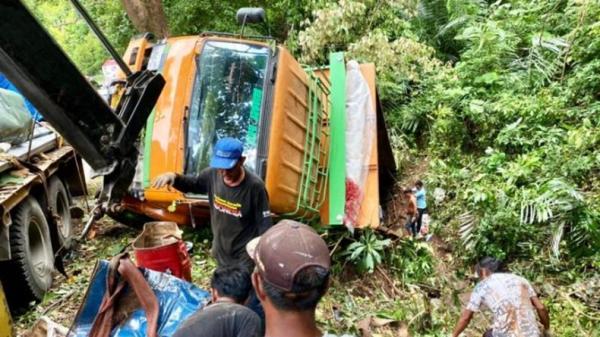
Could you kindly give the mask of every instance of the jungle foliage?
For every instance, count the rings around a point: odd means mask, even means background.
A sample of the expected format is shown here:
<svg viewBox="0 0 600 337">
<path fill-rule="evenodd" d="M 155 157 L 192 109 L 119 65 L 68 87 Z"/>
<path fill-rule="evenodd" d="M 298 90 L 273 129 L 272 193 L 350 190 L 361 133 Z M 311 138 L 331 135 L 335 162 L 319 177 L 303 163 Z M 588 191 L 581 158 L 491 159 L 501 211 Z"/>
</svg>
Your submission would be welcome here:
<svg viewBox="0 0 600 337">
<path fill-rule="evenodd" d="M 298 35 L 296 51 L 305 63 L 324 63 L 327 52 L 345 50 L 349 57 L 377 64 L 378 87 L 400 167 L 410 167 L 416 161 L 427 160 L 428 167 L 421 177 L 426 183 L 435 233 L 451 245 L 454 259 L 465 267 L 483 256 L 492 255 L 509 262 L 509 268 L 535 282 L 550 309 L 557 336 L 595 335 L 600 321 L 596 307 L 600 262 L 600 25 L 600 2 L 583 0 L 537 1 L 429 0 L 412 1 L 338 0 L 317 10 Z M 424 281 L 443 290 L 460 288 L 458 279 L 468 278 L 468 267 L 446 279 L 439 274 L 432 280 L 426 251 L 415 255 L 415 248 L 405 243 L 385 251 L 384 256 L 400 256 L 383 260 L 405 286 Z M 436 335 L 448 328 L 435 326 L 435 320 L 448 323 L 447 309 L 434 313 L 432 325 L 412 326 L 416 335 Z M 412 310 L 408 306 L 396 309 L 400 318 Z"/>
<path fill-rule="evenodd" d="M 379 91 L 399 167 L 408 167 L 414 161 L 426 160 L 429 164 L 422 177 L 428 189 L 434 232 L 451 244 L 454 258 L 462 267 L 487 254 L 511 261 L 511 268 L 544 287 L 544 295 L 549 301 L 558 336 L 577 336 L 599 329 L 598 299 L 600 258 L 600 10 L 600 1 L 591 0 L 340 0 L 209 1 L 162 0 L 171 35 L 194 34 L 207 30 L 234 32 L 240 29 L 233 18 L 239 6 L 264 6 L 268 12 L 269 26 L 252 27 L 253 32 L 272 35 L 282 42 L 306 65 L 325 65 L 329 51 L 345 51 L 349 58 L 376 63 Z M 377 303 L 384 316 L 406 321 L 418 317 L 417 335 L 441 335 L 458 313 L 460 302 L 450 308 L 441 304 L 433 316 L 415 316 L 426 312 L 431 299 L 411 285 L 424 283 L 449 293 L 440 295 L 455 298 L 462 289 L 454 279 L 468 278 L 465 267 L 448 281 L 436 274 L 435 257 L 426 244 L 404 240 L 394 245 L 371 232 L 352 241 L 339 255 L 355 263 L 360 271 L 383 273 L 376 265 L 381 262 L 394 278 L 418 297 Z M 96 75 L 102 62 L 108 57 L 65 0 L 25 0 L 86 75 Z M 135 32 L 119 0 L 81 0 L 121 52 Z M 373 295 L 348 300 L 344 283 L 330 295 L 349 313 L 365 304 L 373 302 Z M 347 316 L 347 327 L 332 317 L 334 328 L 351 327 L 356 317 Z"/>
<path fill-rule="evenodd" d="M 193 35 L 206 31 L 239 32 L 240 28 L 235 19 L 236 11 L 242 7 L 261 7 L 265 8 L 269 24 L 248 26 L 246 30 L 247 34 L 271 35 L 281 43 L 298 31 L 301 22 L 311 15 L 312 10 L 317 8 L 325 1 L 321 0 L 281 0 L 275 1 L 255 0 L 212 1 L 208 0 L 163 0 L 162 4 L 167 21 L 170 36 Z M 32 12 L 50 32 L 84 74 L 88 76 L 97 75 L 103 62 L 110 57 L 67 0 L 24 0 Z M 138 33 L 126 13 L 122 0 L 79 0 L 119 52 L 124 52 L 131 37 Z"/>
<path fill-rule="evenodd" d="M 434 213 L 439 227 L 462 238 L 464 255 L 469 261 L 485 254 L 511 260 L 539 256 L 576 260 L 592 268 L 600 265 L 597 249 L 600 245 L 600 152 L 598 148 L 600 140 L 600 24 L 600 4 L 595 1 L 361 1 L 343 0 L 324 7 L 299 35 L 299 51 L 306 62 L 321 62 L 329 50 L 348 50 L 349 56 L 377 64 L 379 90 L 392 128 L 403 132 L 416 154 L 427 154 L 430 164 L 426 179 L 430 193 L 439 188 Z"/>
</svg>

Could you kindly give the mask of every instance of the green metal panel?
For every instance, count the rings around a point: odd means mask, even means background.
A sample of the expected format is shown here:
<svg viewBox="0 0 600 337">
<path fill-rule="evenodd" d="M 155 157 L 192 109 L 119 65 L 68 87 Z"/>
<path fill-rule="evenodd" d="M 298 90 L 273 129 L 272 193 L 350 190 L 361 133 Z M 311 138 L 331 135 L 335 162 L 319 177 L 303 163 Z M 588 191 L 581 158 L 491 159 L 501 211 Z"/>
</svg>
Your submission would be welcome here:
<svg viewBox="0 0 600 337">
<path fill-rule="evenodd" d="M 327 87 L 321 80 L 312 70 L 307 69 L 307 109 L 305 125 L 306 129 L 303 158 L 302 170 L 298 188 L 298 197 L 295 210 L 283 216 L 294 218 L 305 223 L 311 223 L 318 220 L 320 214 L 320 210 L 325 200 L 328 177 L 329 159 L 326 152 L 327 146 L 323 141 L 329 138 L 328 130 L 323 127 L 327 118 L 326 108 L 328 107 L 330 93 Z"/>
<path fill-rule="evenodd" d="M 330 128 L 330 135 L 331 139 L 330 146 L 329 192 L 329 225 L 339 225 L 343 224 L 343 219 L 345 206 L 346 192 L 345 182 L 346 178 L 345 163 L 346 159 L 345 138 L 345 108 L 346 98 L 345 85 L 346 79 L 344 55 L 342 52 L 330 54 L 331 107 Z"/>
<path fill-rule="evenodd" d="M 143 160 L 143 165 L 142 184 L 143 188 L 148 188 L 150 185 L 150 174 L 151 156 L 151 152 L 152 140 L 154 124 L 155 114 L 155 110 L 153 110 L 148 119 L 146 123 L 145 133 L 144 137 Z"/>
</svg>

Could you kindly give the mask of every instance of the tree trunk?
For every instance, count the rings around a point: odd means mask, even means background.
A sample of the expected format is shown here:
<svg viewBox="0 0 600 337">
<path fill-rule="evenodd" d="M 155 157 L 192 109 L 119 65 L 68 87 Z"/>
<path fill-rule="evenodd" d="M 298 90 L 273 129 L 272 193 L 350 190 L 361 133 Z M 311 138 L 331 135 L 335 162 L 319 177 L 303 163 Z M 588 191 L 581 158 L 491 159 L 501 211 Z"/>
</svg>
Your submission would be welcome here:
<svg viewBox="0 0 600 337">
<path fill-rule="evenodd" d="M 128 16 L 131 20 L 135 28 L 140 32 L 151 32 L 158 38 L 163 38 L 168 36 L 168 26 L 163 6 L 161 0 L 121 0 L 124 6 Z"/>
</svg>

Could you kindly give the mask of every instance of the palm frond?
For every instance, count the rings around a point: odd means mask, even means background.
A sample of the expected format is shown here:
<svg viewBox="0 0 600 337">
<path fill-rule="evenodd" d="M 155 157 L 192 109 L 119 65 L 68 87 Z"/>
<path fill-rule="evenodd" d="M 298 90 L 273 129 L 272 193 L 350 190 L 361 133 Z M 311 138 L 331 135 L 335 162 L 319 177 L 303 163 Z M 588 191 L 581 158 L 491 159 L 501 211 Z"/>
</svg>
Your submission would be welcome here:
<svg viewBox="0 0 600 337">
<path fill-rule="evenodd" d="M 473 250 L 477 242 L 477 238 L 474 234 L 475 230 L 477 226 L 478 222 L 476 218 L 472 213 L 468 211 L 458 216 L 459 226 L 459 235 L 461 239 L 463 246 L 468 250 Z"/>
<path fill-rule="evenodd" d="M 427 23 L 436 27 L 442 26 L 448 22 L 448 13 L 445 0 L 422 0 L 418 2 L 417 10 L 417 14 L 420 19 Z"/>
<path fill-rule="evenodd" d="M 552 36 L 548 34 L 541 33 L 531 37 L 530 46 L 527 48 L 525 57 L 516 58 L 510 65 L 514 68 L 526 70 L 531 79 L 538 78 L 544 83 L 549 81 L 561 70 L 568 50 L 569 44 L 566 40 L 560 37 Z"/>
<path fill-rule="evenodd" d="M 569 234 L 569 238 L 570 244 L 576 247 L 598 247 L 600 244 L 600 214 L 596 211 L 587 211 L 582 213 L 578 220 L 571 228 Z"/>
<path fill-rule="evenodd" d="M 437 38 L 442 38 L 449 34 L 451 32 L 457 31 L 458 30 L 463 27 L 467 23 L 472 20 L 472 16 L 466 15 L 464 15 L 450 21 L 441 27 L 440 29 L 435 36 Z"/>
<path fill-rule="evenodd" d="M 523 195 L 520 213 L 520 220 L 522 224 L 544 223 L 564 217 L 567 213 L 577 208 L 584 199 L 582 194 L 573 186 L 560 179 L 552 179 L 541 186 L 538 191 L 539 195 L 531 200 L 528 195 Z"/>
<path fill-rule="evenodd" d="M 565 222 L 561 220 L 555 227 L 553 231 L 552 238 L 552 242 L 551 246 L 553 255 L 556 258 L 558 258 L 560 254 L 560 242 L 562 241 L 564 233 L 565 227 Z"/>
</svg>

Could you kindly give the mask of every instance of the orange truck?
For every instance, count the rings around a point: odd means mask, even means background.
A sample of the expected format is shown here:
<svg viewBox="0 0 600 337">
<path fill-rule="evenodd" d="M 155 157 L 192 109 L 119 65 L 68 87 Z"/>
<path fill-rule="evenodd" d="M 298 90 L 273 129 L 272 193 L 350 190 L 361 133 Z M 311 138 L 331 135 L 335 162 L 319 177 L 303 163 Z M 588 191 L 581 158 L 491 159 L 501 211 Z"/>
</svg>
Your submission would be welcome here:
<svg viewBox="0 0 600 337">
<path fill-rule="evenodd" d="M 194 36 L 174 37 L 154 42 L 148 34 L 132 38 L 123 58 L 132 71 L 148 69 L 160 72 L 166 80 L 165 88 L 147 122 L 142 138 L 137 173 L 132 186 L 133 190 L 110 215 L 120 221 L 141 223 L 151 220 L 168 220 L 187 225 L 198 225 L 208 219 L 208 201 L 205 195 L 184 194 L 174 190 L 151 188 L 151 180 L 165 172 L 194 175 L 208 166 L 212 146 L 218 138 L 228 136 L 239 138 L 244 144 L 247 166 L 265 181 L 273 213 L 279 216 L 295 218 L 323 225 L 340 225 L 343 221 L 346 196 L 345 169 L 345 146 L 345 61 L 343 53 L 330 54 L 330 66 L 315 69 L 303 68 L 287 49 L 267 37 L 210 32 Z M 392 180 L 395 167 L 376 91 L 376 73 L 374 64 L 361 64 L 360 70 L 367 81 L 373 110 L 377 112 L 377 132 L 373 132 L 368 174 L 356 227 L 379 227 L 381 201 Z M 249 23 L 248 17 L 242 9 L 238 14 L 238 21 Z M 116 88 L 111 89 L 118 101 L 120 81 L 116 80 Z"/>
<path fill-rule="evenodd" d="M 27 292 L 39 299 L 49 287 L 51 262 L 60 263 L 60 253 L 66 245 L 58 230 L 68 223 L 70 195 L 84 194 L 86 187 L 79 182 L 79 154 L 104 180 L 94 209 L 79 240 L 94 221 L 106 214 L 128 225 L 152 220 L 170 220 L 187 225 L 199 224 L 208 220 L 208 197 L 150 188 L 150 181 L 161 173 L 169 171 L 194 175 L 207 166 L 212 146 L 219 137 L 232 136 L 244 141 L 247 166 L 265 181 L 273 214 L 328 226 L 343 225 L 347 201 L 355 192 L 346 190 L 346 156 L 357 149 L 346 147 L 347 100 L 346 61 L 342 53 L 331 54 L 329 67 L 303 68 L 287 49 L 268 37 L 223 33 L 211 33 L 153 41 L 148 33 L 132 39 L 123 58 L 117 54 L 77 0 L 70 0 L 99 38 L 120 68 L 121 76 L 111 83 L 108 105 L 87 81 L 20 0 L 2 0 L 0 7 L 0 70 L 37 109 L 60 138 L 60 145 L 39 151 L 39 162 L 24 163 L 27 183 L 3 203 L 0 227 L 0 261 L 24 249 L 34 258 L 25 258 L 25 267 L 44 272 L 39 288 L 28 286 Z M 368 136 L 358 135 L 373 144 L 365 155 L 368 168 L 355 227 L 379 227 L 381 201 L 392 184 L 395 167 L 382 113 L 377 97 L 374 64 L 364 64 L 359 67 L 370 98 L 370 108 L 376 113 L 376 127 Z M 5 234 L 16 233 L 23 223 L 28 224 L 35 246 L 11 245 Z M 238 21 L 244 25 L 264 20 L 262 9 L 243 9 L 238 12 Z M 40 225 L 50 221 L 54 239 L 37 240 Z M 3 285 L 27 287 L 25 283 L 5 282 L 7 264 L 1 263 Z M 50 203 L 54 190 L 64 197 L 61 205 Z M 19 296 L 23 293 L 9 291 L 6 295 Z M 24 207 L 36 212 L 24 214 Z M 11 162 L 0 163 L 9 168 Z"/>
</svg>

